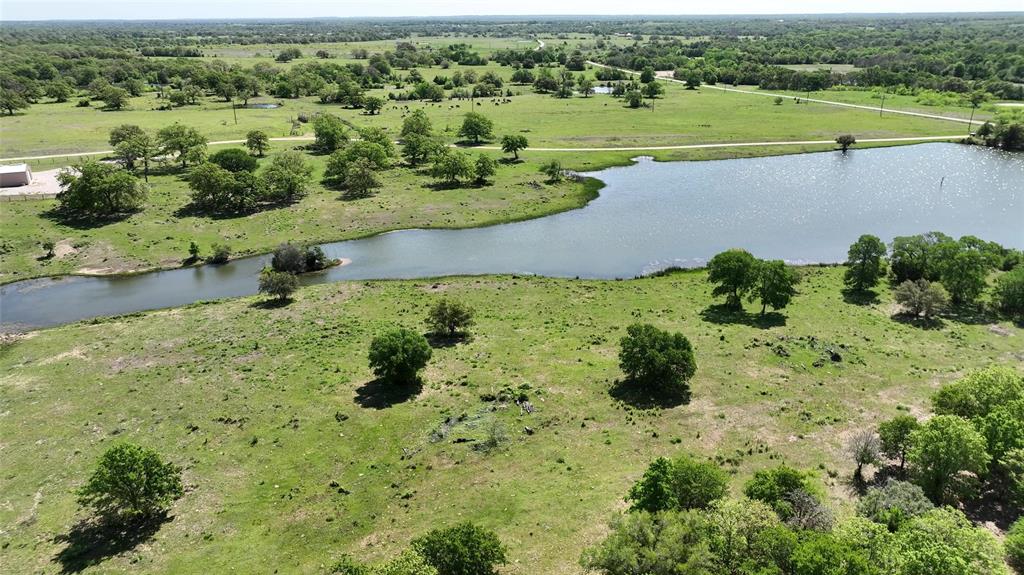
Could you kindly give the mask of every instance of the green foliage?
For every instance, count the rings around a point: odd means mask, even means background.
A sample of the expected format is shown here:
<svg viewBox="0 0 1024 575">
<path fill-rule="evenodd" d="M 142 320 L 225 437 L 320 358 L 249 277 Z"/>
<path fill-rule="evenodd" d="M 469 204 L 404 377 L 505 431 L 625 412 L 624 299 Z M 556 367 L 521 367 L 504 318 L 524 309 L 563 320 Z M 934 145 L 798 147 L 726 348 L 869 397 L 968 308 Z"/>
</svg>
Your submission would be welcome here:
<svg viewBox="0 0 1024 575">
<path fill-rule="evenodd" d="M 942 507 L 927 512 L 910 520 L 896 533 L 892 553 L 898 557 L 898 573 L 904 575 L 1007 575 L 1003 560 L 1001 546 L 992 534 L 985 529 L 975 527 L 961 511 L 948 507 Z"/>
<path fill-rule="evenodd" d="M 777 514 L 767 505 L 760 501 L 728 498 L 716 501 L 704 514 L 709 526 L 707 541 L 714 558 L 714 568 L 710 569 L 710 573 L 741 573 L 748 569 L 753 572 L 777 573 L 788 564 L 791 553 L 796 544 L 796 536 L 781 523 Z"/>
<path fill-rule="evenodd" d="M 363 99 L 363 108 L 366 110 L 368 114 L 373 115 L 377 114 L 384 106 L 385 102 L 382 98 L 375 96 L 369 96 Z"/>
<path fill-rule="evenodd" d="M 879 571 L 873 566 L 866 552 L 838 539 L 830 533 L 819 533 L 807 532 L 794 550 L 791 558 L 793 575 L 878 575 Z"/>
<path fill-rule="evenodd" d="M 711 573 L 714 558 L 708 549 L 706 520 L 701 514 L 694 512 L 675 512 L 653 513 L 643 511 L 616 516 L 609 526 L 611 532 L 601 543 L 584 551 L 580 562 L 584 569 L 597 571 L 606 575 L 677 575 L 681 573 Z"/>
<path fill-rule="evenodd" d="M 620 340 L 619 365 L 627 377 L 627 383 L 650 393 L 669 398 L 689 398 L 689 381 L 695 373 L 697 368 L 692 346 L 687 338 L 681 333 L 669 333 L 648 324 L 633 324 L 627 328 L 627 335 Z"/>
<path fill-rule="evenodd" d="M 188 178 L 189 187 L 192 191 L 191 202 L 196 209 L 208 213 L 226 214 L 231 213 L 238 214 L 252 211 L 265 194 L 263 181 L 247 171 L 233 172 L 211 162 L 205 162 L 191 169 Z"/>
<path fill-rule="evenodd" d="M 557 182 L 562 180 L 563 176 L 563 168 L 561 164 L 558 160 L 553 159 L 541 165 L 539 172 L 547 176 L 549 182 Z"/>
<path fill-rule="evenodd" d="M 812 488 L 807 474 L 796 469 L 783 465 L 772 468 L 758 470 L 749 481 L 745 484 L 743 492 L 750 499 L 763 502 L 770 506 L 779 516 L 783 520 L 789 519 L 793 513 L 793 507 L 789 500 L 790 495 L 798 490 L 810 493 Z"/>
<path fill-rule="evenodd" d="M 442 181 L 447 185 L 453 186 L 458 184 L 461 179 L 471 179 L 473 176 L 473 165 L 466 154 L 458 150 L 442 149 L 435 154 L 430 170 L 431 176 Z"/>
<path fill-rule="evenodd" d="M 990 262 L 983 253 L 974 250 L 966 249 L 958 243 L 949 245 L 948 249 L 941 250 L 938 263 L 939 272 L 943 285 L 949 292 L 952 302 L 956 304 L 972 304 L 984 290 L 986 286 L 986 278 L 990 268 Z"/>
<path fill-rule="evenodd" d="M 442 529 L 434 529 L 425 535 L 413 540 L 411 544 L 412 548 L 437 570 L 438 575 L 490 575 L 495 573 L 495 567 L 507 561 L 507 550 L 493 531 L 470 522 L 464 522 L 453 527 Z"/>
<path fill-rule="evenodd" d="M 257 160 L 241 148 L 224 148 L 209 156 L 209 161 L 231 172 L 254 172 L 258 165 Z"/>
<path fill-rule="evenodd" d="M 434 334 L 454 337 L 460 333 L 465 334 L 467 329 L 473 324 L 473 310 L 461 302 L 447 298 L 442 298 L 431 307 L 426 318 L 426 322 Z"/>
<path fill-rule="evenodd" d="M 943 385 L 932 398 L 932 407 L 937 414 L 949 414 L 971 419 L 983 417 L 998 406 L 1024 398 L 1024 377 L 1012 368 L 1004 366 L 994 365 L 982 370 L 972 372 L 954 382 Z"/>
<path fill-rule="evenodd" d="M 487 179 L 495 175 L 497 171 L 497 162 L 489 156 L 485 154 L 480 154 L 477 158 L 473 165 L 473 170 L 475 181 L 481 185 L 487 182 Z"/>
<path fill-rule="evenodd" d="M 894 299 L 899 304 L 913 317 L 923 316 L 926 320 L 943 311 L 948 304 L 948 294 L 941 284 L 929 282 L 923 278 L 915 281 L 907 280 L 900 284 L 893 292 Z"/>
<path fill-rule="evenodd" d="M 412 384 L 418 381 L 418 373 L 428 362 L 432 354 L 429 344 L 424 336 L 405 328 L 394 328 L 374 337 L 370 344 L 368 359 L 375 376 L 387 382 L 398 384 Z"/>
<path fill-rule="evenodd" d="M 265 153 L 270 147 L 270 141 L 268 136 L 265 132 L 258 130 L 252 130 L 247 133 L 245 146 L 251 153 L 255 153 L 258 157 L 263 157 Z"/>
<path fill-rule="evenodd" d="M 708 281 L 716 285 L 712 291 L 712 295 L 716 297 L 726 295 L 726 306 L 735 309 L 742 309 L 742 297 L 754 287 L 757 278 L 758 264 L 756 259 L 747 251 L 738 249 L 731 249 L 714 256 L 708 263 Z"/>
<path fill-rule="evenodd" d="M 130 174 L 113 165 L 101 163 L 94 160 L 87 160 L 69 169 L 60 170 L 57 178 L 62 190 L 57 198 L 62 211 L 76 216 L 91 217 L 111 217 L 141 209 L 146 198 L 147 189 L 140 181 Z"/>
<path fill-rule="evenodd" d="M 207 146 L 207 139 L 194 128 L 176 123 L 159 130 L 156 135 L 161 154 L 175 156 L 184 169 L 188 163 L 198 163 L 205 159 Z"/>
<path fill-rule="evenodd" d="M 345 124 L 339 117 L 332 114 L 322 113 L 317 115 L 313 122 L 314 135 L 315 137 L 314 147 L 323 152 L 331 152 L 345 146 L 348 142 L 347 129 Z"/>
<path fill-rule="evenodd" d="M 643 103 L 643 96 L 641 92 L 637 90 L 629 90 L 624 96 L 628 106 L 631 108 L 636 109 L 641 107 Z"/>
<path fill-rule="evenodd" d="M 845 281 L 847 286 L 856 291 L 863 291 L 875 287 L 885 272 L 885 262 L 884 258 L 887 252 L 885 244 L 876 236 L 865 234 L 849 247 Z"/>
<path fill-rule="evenodd" d="M 1006 561 L 1017 573 L 1024 573 L 1024 519 L 1017 519 L 1007 532 L 1004 542 Z"/>
<path fill-rule="evenodd" d="M 308 191 L 308 187 L 311 182 L 313 169 L 299 152 L 289 151 L 274 156 L 269 167 L 264 170 L 262 175 L 266 185 L 267 198 L 271 201 L 281 203 L 291 203 L 305 196 Z"/>
<path fill-rule="evenodd" d="M 221 264 L 225 263 L 229 260 L 231 252 L 229 246 L 225 244 L 214 243 L 211 247 L 211 255 L 208 260 L 211 264 Z"/>
<path fill-rule="evenodd" d="M 906 281 L 916 281 L 922 279 L 933 281 L 939 279 L 939 272 L 937 262 L 936 244 L 953 240 L 940 232 L 932 232 L 927 234 L 899 237 L 894 238 L 892 246 L 890 261 L 890 270 L 892 278 L 894 284 L 898 285 Z"/>
<path fill-rule="evenodd" d="M 631 509 L 653 512 L 671 510 L 703 509 L 727 494 L 729 479 L 728 474 L 712 462 L 702 462 L 684 454 L 672 460 L 659 458 L 652 462 L 641 479 L 632 486 L 627 497 L 627 501 L 633 501 Z"/>
<path fill-rule="evenodd" d="M 1008 403 L 1000 405 L 975 422 L 986 441 L 987 451 L 993 462 L 1000 465 L 1007 453 L 1014 450 L 1024 449 L 1024 399 L 1019 399 Z"/>
<path fill-rule="evenodd" d="M 382 186 L 382 184 L 376 173 L 375 167 L 371 160 L 364 158 L 358 158 L 345 167 L 344 181 L 346 188 L 346 197 L 359 198 L 369 196 L 373 190 Z"/>
<path fill-rule="evenodd" d="M 94 508 L 97 513 L 106 518 L 116 520 L 126 520 L 150 518 L 166 510 L 174 500 L 182 496 L 181 469 L 173 464 L 163 462 L 155 451 L 132 444 L 119 444 L 108 449 L 101 457 L 96 468 L 83 487 L 78 490 L 78 500 L 81 505 Z"/>
<path fill-rule="evenodd" d="M 998 309 L 1007 316 L 1018 321 L 1024 321 L 1024 265 L 1020 265 L 997 278 L 995 288 L 992 295 L 993 302 Z"/>
<path fill-rule="evenodd" d="M 857 511 L 860 515 L 885 526 L 892 532 L 897 531 L 905 522 L 934 508 L 934 506 L 918 485 L 909 482 L 890 480 L 880 487 L 873 487 L 857 502 Z"/>
<path fill-rule="evenodd" d="M 99 95 L 99 99 L 105 103 L 105 107 L 110 110 L 121 110 L 128 104 L 130 96 L 129 92 L 123 88 L 112 86 L 107 86 Z"/>
<path fill-rule="evenodd" d="M 140 126 L 129 124 L 121 124 L 110 130 L 108 141 L 110 145 L 115 147 L 119 144 L 132 138 L 140 136 L 145 134 L 145 132 Z"/>
<path fill-rule="evenodd" d="M 848 134 L 844 134 L 836 137 L 835 141 L 840 147 L 843 153 L 846 153 L 848 149 L 852 146 L 856 144 L 856 138 L 852 135 Z"/>
<path fill-rule="evenodd" d="M 911 446 L 911 436 L 919 427 L 919 423 L 915 417 L 908 415 L 900 415 L 879 424 L 878 433 L 880 440 L 881 452 L 891 459 L 898 460 L 900 469 L 904 467 L 907 454 Z"/>
<path fill-rule="evenodd" d="M 118 141 L 114 148 L 114 155 L 123 166 L 127 169 L 132 169 L 137 161 L 141 161 L 148 179 L 148 171 L 151 161 L 157 153 L 156 145 L 152 138 L 144 132 L 141 132 L 132 134 Z"/>
<path fill-rule="evenodd" d="M 481 114 L 476 112 L 467 112 L 464 117 L 463 122 L 458 133 L 459 136 L 470 139 L 475 143 L 492 138 L 493 136 L 493 122 L 489 119 Z"/>
<path fill-rule="evenodd" d="M 781 260 L 763 261 L 758 260 L 756 265 L 754 282 L 749 291 L 750 302 L 759 299 L 762 305 L 761 314 L 764 315 L 768 306 L 775 310 L 785 308 L 797 293 L 796 286 L 800 282 L 800 277 L 794 269 L 788 266 Z"/>
<path fill-rule="evenodd" d="M 277 271 L 266 267 L 261 273 L 259 277 L 259 281 L 258 292 L 273 297 L 280 301 L 286 301 L 298 288 L 298 278 L 292 273 Z"/>
<path fill-rule="evenodd" d="M 986 471 L 990 458 L 986 451 L 986 440 L 968 421 L 953 415 L 936 415 L 911 435 L 912 446 L 908 454 L 908 461 L 911 465 L 915 483 L 921 486 L 928 497 L 938 504 L 952 501 L 971 492 L 973 481 L 964 472 L 980 476 Z"/>
<path fill-rule="evenodd" d="M 404 140 L 413 134 L 426 137 L 433 134 L 432 124 L 425 112 L 421 109 L 416 109 L 407 116 L 403 121 L 400 137 Z"/>
<path fill-rule="evenodd" d="M 868 465 L 873 465 L 878 463 L 880 454 L 880 440 L 872 430 L 864 430 L 853 435 L 847 447 L 851 457 L 857 465 L 855 473 L 856 478 L 861 476 L 863 466 Z"/>
<path fill-rule="evenodd" d="M 415 166 L 427 160 L 433 156 L 445 150 L 443 144 L 436 138 L 430 135 L 424 135 L 417 133 L 411 133 L 408 135 L 403 136 L 402 151 L 402 155 L 410 165 Z"/>
<path fill-rule="evenodd" d="M 361 128 L 359 132 L 362 141 L 377 144 L 380 148 L 384 150 L 386 159 L 395 156 L 395 145 L 388 133 L 384 129 L 374 126 Z"/>
<path fill-rule="evenodd" d="M 306 269 L 306 259 L 303 250 L 296 246 L 289 243 L 279 245 L 274 251 L 271 261 L 271 266 L 274 271 L 296 274 L 303 273 Z"/>
<path fill-rule="evenodd" d="M 519 151 L 527 148 L 529 144 L 527 138 L 521 135 L 504 135 L 501 139 L 501 147 L 503 152 L 513 154 L 515 159 L 519 158 L 518 153 Z"/>
</svg>

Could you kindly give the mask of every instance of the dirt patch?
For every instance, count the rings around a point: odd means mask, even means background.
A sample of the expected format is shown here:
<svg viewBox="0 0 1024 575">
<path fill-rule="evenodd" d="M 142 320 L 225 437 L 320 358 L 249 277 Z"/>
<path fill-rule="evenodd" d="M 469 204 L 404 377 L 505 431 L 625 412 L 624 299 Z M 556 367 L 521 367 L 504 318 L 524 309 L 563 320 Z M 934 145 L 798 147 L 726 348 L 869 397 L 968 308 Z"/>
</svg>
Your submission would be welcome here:
<svg viewBox="0 0 1024 575">
<path fill-rule="evenodd" d="M 1000 336 L 1006 337 L 1010 337 L 1014 336 L 1013 331 L 1003 326 L 996 324 L 992 324 L 988 326 L 989 333 L 990 332 Z"/>
<path fill-rule="evenodd" d="M 49 358 L 47 358 L 40 362 L 43 365 L 47 365 L 71 358 L 87 361 L 88 357 L 82 347 L 76 347 L 72 349 L 58 354 Z"/>
<path fill-rule="evenodd" d="M 77 254 L 79 251 L 73 244 L 73 239 L 63 239 L 55 244 L 53 252 L 55 258 L 62 259 L 71 255 Z"/>
</svg>

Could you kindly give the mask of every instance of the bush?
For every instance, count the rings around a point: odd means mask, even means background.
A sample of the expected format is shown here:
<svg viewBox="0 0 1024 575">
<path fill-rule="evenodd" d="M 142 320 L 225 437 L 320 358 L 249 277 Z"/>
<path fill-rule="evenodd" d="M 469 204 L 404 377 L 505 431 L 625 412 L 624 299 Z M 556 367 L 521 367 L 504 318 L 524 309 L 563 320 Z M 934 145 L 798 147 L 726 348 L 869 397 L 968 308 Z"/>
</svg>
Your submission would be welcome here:
<svg viewBox="0 0 1024 575">
<path fill-rule="evenodd" d="M 794 511 L 789 499 L 790 495 L 798 490 L 810 493 L 812 491 L 807 474 L 785 465 L 781 465 L 775 468 L 758 470 L 744 487 L 744 494 L 752 500 L 764 502 L 773 508 L 782 520 L 788 520 Z"/>
<path fill-rule="evenodd" d="M 976 478 L 966 474 L 982 475 L 987 469 L 989 458 L 984 437 L 966 420 L 953 415 L 936 415 L 911 435 L 912 446 L 908 454 L 908 460 L 912 467 L 915 481 L 932 501 L 939 504 L 953 501 L 972 492 Z"/>
<path fill-rule="evenodd" d="M 943 311 L 948 304 L 948 295 L 945 289 L 939 283 L 932 283 L 924 279 L 919 279 L 915 281 L 907 280 L 900 284 L 894 291 L 894 299 L 911 315 L 915 317 L 922 315 L 927 319 Z"/>
<path fill-rule="evenodd" d="M 627 377 L 629 383 L 646 391 L 663 396 L 687 398 L 689 394 L 688 382 L 694 375 L 697 367 L 692 347 L 688 339 L 680 333 L 669 333 L 648 324 L 635 324 L 627 328 L 627 335 L 621 339 L 619 357 L 620 367 Z"/>
<path fill-rule="evenodd" d="M 348 141 L 347 130 L 345 125 L 340 118 L 332 114 L 318 114 L 313 123 L 315 139 L 314 146 L 318 149 L 324 152 L 331 152 L 344 146 Z"/>
<path fill-rule="evenodd" d="M 1024 519 L 1017 519 L 1013 524 L 1007 533 L 1004 542 L 1006 561 L 1011 567 L 1019 573 L 1024 573 Z"/>
<path fill-rule="evenodd" d="M 295 274 L 303 273 L 306 269 L 306 260 L 304 252 L 300 248 L 289 243 L 279 245 L 274 251 L 271 261 L 271 266 L 274 271 Z"/>
<path fill-rule="evenodd" d="M 438 575 L 490 575 L 495 573 L 495 566 L 506 562 L 506 548 L 493 531 L 476 525 L 470 522 L 464 522 L 453 527 L 444 529 L 435 529 L 423 536 L 412 540 L 411 547 L 438 571 Z"/>
<path fill-rule="evenodd" d="M 293 274 L 286 272 L 281 272 L 266 268 L 261 273 L 259 277 L 259 293 L 266 294 L 274 297 L 279 301 L 286 301 L 298 288 L 298 278 Z"/>
<path fill-rule="evenodd" d="M 597 571 L 607 575 L 677 575 L 681 573 L 680 566 L 688 565 L 690 561 L 706 559 L 706 552 L 700 544 L 707 529 L 704 518 L 697 512 L 667 512 L 661 513 L 637 512 L 617 516 L 611 522 L 609 535 L 599 544 L 584 551 L 580 561 L 584 569 Z"/>
<path fill-rule="evenodd" d="M 133 444 L 121 444 L 109 448 L 101 457 L 94 472 L 83 487 L 77 492 L 80 505 L 92 507 L 102 516 L 109 519 L 123 520 L 150 518 L 165 511 L 173 501 L 183 494 L 180 468 L 170 463 L 164 463 L 156 452 Z"/>
<path fill-rule="evenodd" d="M 426 365 L 432 354 L 429 344 L 423 336 L 408 329 L 402 328 L 397 328 L 388 331 L 374 338 L 371 342 L 369 352 L 369 364 L 376 377 L 389 382 L 399 384 L 412 384 L 418 381 L 418 371 Z"/>
<path fill-rule="evenodd" d="M 667 510 L 703 509 L 727 494 L 729 480 L 728 475 L 712 462 L 700 462 L 687 455 L 683 455 L 673 460 L 659 458 L 652 462 L 641 479 L 632 486 L 626 499 L 633 502 L 631 509 L 653 512 Z"/>
<path fill-rule="evenodd" d="M 1010 367 L 1000 366 L 992 366 L 983 370 L 973 372 L 954 382 L 943 385 L 932 398 L 933 410 L 939 414 L 949 414 L 971 419 L 985 416 L 996 407 L 1020 399 L 1024 399 L 1024 377 Z"/>
<path fill-rule="evenodd" d="M 449 337 L 454 337 L 460 333 L 464 333 L 467 328 L 473 324 L 473 310 L 461 302 L 444 298 L 435 303 L 431 308 L 426 319 L 426 323 L 435 335 L 445 335 Z"/>
<path fill-rule="evenodd" d="M 897 572 L 902 575 L 1006 575 L 1001 546 L 995 536 L 983 527 L 976 527 L 961 511 L 948 507 L 942 507 L 927 512 L 909 521 L 895 535 L 894 544 L 889 551 L 895 558 L 899 566 Z"/>
<path fill-rule="evenodd" d="M 229 260 L 231 251 L 229 245 L 216 243 L 211 245 L 211 255 L 208 259 L 209 263 L 217 264 L 221 264 L 225 263 Z"/>
<path fill-rule="evenodd" d="M 869 430 L 864 430 L 854 435 L 847 446 L 848 453 L 857 465 L 854 475 L 858 478 L 862 476 L 863 465 L 873 465 L 878 462 L 880 454 L 880 441 L 873 431 Z"/>
<path fill-rule="evenodd" d="M 563 169 L 561 163 L 557 160 L 550 160 L 542 165 L 539 171 L 548 177 L 548 182 L 559 182 L 563 177 Z"/>
<path fill-rule="evenodd" d="M 219 151 L 213 154 L 209 157 L 209 161 L 231 172 L 254 172 L 258 164 L 257 160 L 241 148 L 228 148 Z"/>
<path fill-rule="evenodd" d="M 908 520 L 935 508 L 921 488 L 913 483 L 895 480 L 890 480 L 880 487 L 873 487 L 858 501 L 857 510 L 860 515 L 875 522 L 886 526 L 891 532 L 895 532 Z"/>
<path fill-rule="evenodd" d="M 318 246 L 309 246 L 304 251 L 304 269 L 306 272 L 319 271 L 328 267 L 331 263 L 322 249 Z"/>
</svg>

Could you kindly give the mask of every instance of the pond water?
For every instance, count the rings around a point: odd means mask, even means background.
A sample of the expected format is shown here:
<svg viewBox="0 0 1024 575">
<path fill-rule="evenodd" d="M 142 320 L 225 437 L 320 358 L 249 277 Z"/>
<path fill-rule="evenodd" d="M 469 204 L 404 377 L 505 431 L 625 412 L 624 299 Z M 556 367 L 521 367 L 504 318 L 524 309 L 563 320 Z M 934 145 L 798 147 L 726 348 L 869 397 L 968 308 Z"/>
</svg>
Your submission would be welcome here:
<svg viewBox="0 0 1024 575">
<path fill-rule="evenodd" d="M 971 234 L 1012 247 L 1024 248 L 1024 155 L 953 144 L 926 144 L 891 148 L 716 161 L 659 163 L 641 159 L 636 165 L 608 169 L 590 174 L 607 183 L 600 196 L 584 208 L 528 221 L 462 230 L 406 230 L 322 246 L 330 257 L 351 259 L 352 264 L 302 278 L 305 284 L 358 279 L 417 278 L 467 274 L 509 273 L 591 278 L 627 278 L 671 266 L 700 266 L 716 253 L 732 247 L 745 247 L 757 256 L 801 263 L 844 261 L 848 246 L 861 234 L 871 233 L 888 242 L 892 237 L 938 230 L 955 237 Z M 127 277 L 70 277 L 21 281 L 0 288 L 0 324 L 6 329 L 60 324 L 85 318 L 180 305 L 196 301 L 256 293 L 257 274 L 269 259 L 268 255 L 236 260 L 226 265 L 193 267 Z"/>
<path fill-rule="evenodd" d="M 245 106 L 246 108 L 253 109 L 275 109 L 280 107 L 280 104 L 274 103 L 253 103 Z"/>
</svg>

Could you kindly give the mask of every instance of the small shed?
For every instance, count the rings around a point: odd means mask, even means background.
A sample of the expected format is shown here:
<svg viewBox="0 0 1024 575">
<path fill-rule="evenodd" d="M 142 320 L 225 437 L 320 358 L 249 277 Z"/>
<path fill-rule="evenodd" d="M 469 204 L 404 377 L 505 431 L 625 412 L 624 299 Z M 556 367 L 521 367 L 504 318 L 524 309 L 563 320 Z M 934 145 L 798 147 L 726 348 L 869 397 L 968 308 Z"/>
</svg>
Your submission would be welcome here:
<svg viewBox="0 0 1024 575">
<path fill-rule="evenodd" d="M 0 166 L 0 187 L 11 187 L 22 186 L 30 184 L 32 180 L 32 172 L 27 163 Z"/>
</svg>

